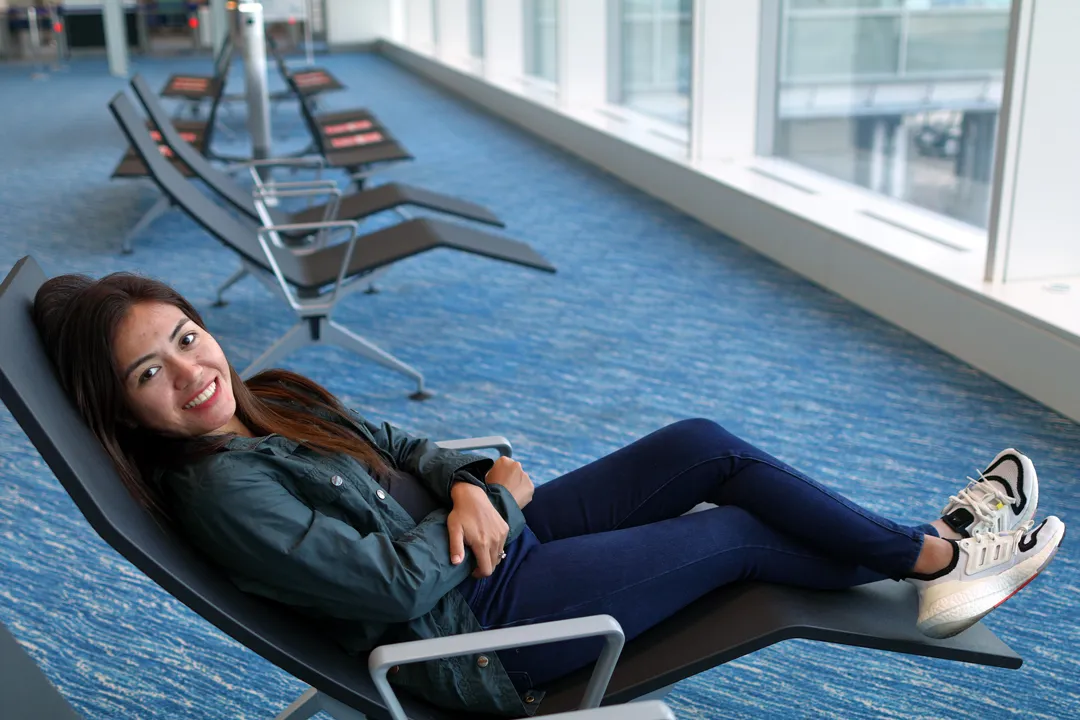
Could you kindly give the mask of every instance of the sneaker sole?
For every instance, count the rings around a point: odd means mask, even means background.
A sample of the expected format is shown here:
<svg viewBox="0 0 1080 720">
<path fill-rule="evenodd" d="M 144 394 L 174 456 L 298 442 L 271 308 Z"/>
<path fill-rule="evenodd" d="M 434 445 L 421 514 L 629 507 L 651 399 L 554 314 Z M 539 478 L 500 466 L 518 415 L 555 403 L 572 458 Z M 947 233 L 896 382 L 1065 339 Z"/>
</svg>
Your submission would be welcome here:
<svg viewBox="0 0 1080 720">
<path fill-rule="evenodd" d="M 964 601 L 965 592 L 958 598 L 961 602 L 938 612 L 932 617 L 919 621 L 917 627 L 923 634 L 936 639 L 943 639 L 955 636 L 973 625 L 1015 595 L 1037 577 L 1053 558 L 1065 535 L 1064 528 L 1058 537 L 1037 555 L 998 576 L 1005 581 L 1002 588 L 979 597 Z M 1017 578 L 1010 583 L 1008 578 Z"/>
</svg>

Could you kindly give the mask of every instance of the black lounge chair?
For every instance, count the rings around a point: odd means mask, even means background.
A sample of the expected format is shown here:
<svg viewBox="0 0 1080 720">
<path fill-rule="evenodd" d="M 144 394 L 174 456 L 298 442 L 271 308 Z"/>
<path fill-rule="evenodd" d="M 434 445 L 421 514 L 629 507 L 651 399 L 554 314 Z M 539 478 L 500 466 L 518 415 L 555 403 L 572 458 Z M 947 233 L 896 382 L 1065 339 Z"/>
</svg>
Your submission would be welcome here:
<svg viewBox="0 0 1080 720">
<path fill-rule="evenodd" d="M 435 218 L 416 218 L 358 237 L 356 221 L 342 220 L 280 226 L 272 225 L 256 230 L 234 218 L 197 189 L 161 155 L 130 100 L 121 92 L 110 102 L 110 108 L 163 193 L 218 240 L 239 255 L 245 270 L 283 297 L 297 314 L 297 324 L 242 372 L 246 378 L 300 347 L 321 342 L 336 344 L 416 380 L 414 399 L 427 398 L 421 373 L 329 319 L 335 306 L 344 295 L 371 281 L 375 273 L 400 260 L 440 247 L 455 249 L 553 273 L 555 268 L 527 244 Z M 285 247 L 279 232 L 350 230 L 347 241 L 294 253 Z"/>
<path fill-rule="evenodd" d="M 258 160 L 247 163 L 257 187 L 255 193 L 261 197 L 331 197 L 329 201 L 318 204 L 309 204 L 305 209 L 290 213 L 257 205 L 252 192 L 241 187 L 226 173 L 216 168 L 167 123 L 168 115 L 154 95 L 145 79 L 137 74 L 131 83 L 132 88 L 155 125 L 166 128 L 159 133 L 164 144 L 179 163 L 178 167 L 185 175 L 199 180 L 252 220 L 278 226 L 299 225 L 345 219 L 358 220 L 386 211 L 397 211 L 405 220 L 410 219 L 403 211 L 404 206 L 416 206 L 499 227 L 506 227 L 498 217 L 482 206 L 413 186 L 397 183 L 388 183 L 344 195 L 332 180 L 294 181 L 265 185 L 258 170 L 275 166 L 324 168 L 321 158 L 289 158 Z M 219 288 L 217 304 L 224 305 L 223 292 L 248 274 L 242 267 Z M 313 233 L 299 230 L 280 234 L 291 241 L 299 244 Z M 131 236 L 125 236 L 125 243 L 130 246 Z"/>
<path fill-rule="evenodd" d="M 477 715 L 446 712 L 409 697 L 386 695 L 385 673 L 391 665 L 423 653 L 417 645 L 433 648 L 450 644 L 463 653 L 481 653 L 508 644 L 505 629 L 374 649 L 367 659 L 371 674 L 363 667 L 364 660 L 347 655 L 305 618 L 277 605 L 240 591 L 221 572 L 176 535 L 162 528 L 140 509 L 121 484 L 107 456 L 60 388 L 32 323 L 30 310 L 35 293 L 46 278 L 31 258 L 23 258 L 0 285 L 0 335 L 9 341 L 0 344 L 0 397 L 95 531 L 112 547 L 170 594 L 240 643 L 312 687 L 277 718 L 299 720 L 322 709 L 338 720 L 398 720 L 463 720 Z M 948 640 L 932 640 L 915 630 L 915 589 L 904 583 L 883 581 L 860 588 L 834 592 L 803 590 L 749 581 L 716 591 L 626 645 L 602 699 L 609 706 L 658 694 L 677 681 L 783 640 L 801 638 L 1006 668 L 1019 668 L 1022 660 L 981 623 Z M 586 685 L 581 672 L 554 683 L 539 706 L 539 716 L 570 710 L 601 689 L 613 651 L 597 663 L 596 684 Z M 617 625 L 601 616 L 581 619 L 586 634 L 605 634 L 617 646 Z M 455 449 L 491 447 L 509 455 L 509 444 L 502 437 L 442 444 Z M 536 642 L 566 631 L 567 625 L 536 625 Z M 634 718 L 632 705 L 595 719 Z"/>
<path fill-rule="evenodd" d="M 169 118 L 164 112 L 156 118 L 147 121 L 146 125 L 159 145 L 159 150 L 184 177 L 195 177 L 191 167 L 178 157 L 164 140 L 162 133 L 163 128 L 190 143 L 204 157 L 236 162 L 247 159 L 217 155 L 212 152 L 211 147 L 224 87 L 223 83 L 215 86 L 216 90 L 211 99 L 208 117 L 205 121 L 197 120 L 186 121 Z M 167 196 L 160 196 L 123 237 L 121 243 L 121 252 L 132 253 L 134 239 L 160 217 L 171 209 L 172 205 Z M 139 155 L 130 145 L 112 173 L 112 178 L 145 179 L 149 176 L 146 166 Z"/>
<path fill-rule="evenodd" d="M 185 101 L 180 107 L 177 116 L 181 115 L 185 108 L 190 109 L 192 115 L 197 116 L 204 101 L 219 102 L 223 95 L 234 51 L 235 50 L 231 34 L 227 34 L 220 50 L 214 61 L 214 71 L 212 76 L 175 74 L 169 77 L 160 94 L 164 98 L 177 99 Z"/>
<path fill-rule="evenodd" d="M 421 207 L 504 228 L 504 223 L 494 214 L 482 206 L 445 195 L 398 183 L 388 183 L 377 187 L 343 196 L 338 196 L 333 203 L 324 203 L 290 214 L 271 209 L 268 213 L 274 224 L 279 225 L 343 219 L 358 219 L 407 205 Z M 261 221 L 251 191 L 241 187 L 226 173 L 216 168 L 204 157 L 175 129 L 166 127 L 161 133 L 163 141 L 175 156 L 191 170 L 194 177 L 202 181 L 238 210 L 256 221 Z M 162 127 L 168 115 L 153 94 L 144 78 L 136 74 L 131 83 L 132 88 L 153 122 Z M 279 165 L 289 167 L 307 166 L 321 168 L 322 164 L 318 159 L 286 158 L 247 163 L 250 167 Z M 297 185 L 293 183 L 286 183 L 277 187 L 293 189 Z M 332 181 L 314 181 L 312 185 L 324 185 Z M 299 237 L 299 233 L 286 233 L 293 237 Z"/>
<path fill-rule="evenodd" d="M 382 164 L 412 160 L 413 156 L 396 140 L 385 126 L 368 109 L 356 109 L 316 115 L 312 98 L 304 96 L 295 79 L 287 75 L 285 79 L 291 91 L 297 96 L 301 116 L 310 133 L 312 142 L 308 149 L 322 157 L 329 167 L 342 169 L 349 173 L 358 186 L 362 186 L 364 176 L 372 171 L 373 167 Z"/>
<path fill-rule="evenodd" d="M 327 68 L 312 66 L 296 67 L 290 68 L 276 41 L 271 36 L 267 35 L 267 47 L 272 55 L 282 78 L 288 84 L 288 78 L 292 77 L 296 82 L 296 87 L 303 97 L 314 98 L 326 93 L 339 91 L 346 88 Z"/>
</svg>

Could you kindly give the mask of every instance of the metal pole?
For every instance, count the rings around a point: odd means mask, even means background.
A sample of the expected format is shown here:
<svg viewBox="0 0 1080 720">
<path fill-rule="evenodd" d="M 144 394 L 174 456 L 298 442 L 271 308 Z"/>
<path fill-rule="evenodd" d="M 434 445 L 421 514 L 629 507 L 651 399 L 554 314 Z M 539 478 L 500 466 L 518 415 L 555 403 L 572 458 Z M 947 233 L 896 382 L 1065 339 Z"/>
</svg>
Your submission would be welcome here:
<svg viewBox="0 0 1080 720">
<path fill-rule="evenodd" d="M 252 138 L 253 158 L 260 159 L 269 157 L 271 144 L 270 114 L 267 75 L 265 36 L 262 4 L 255 2 L 246 2 L 238 5 L 237 9 L 240 20 L 245 70 L 245 83 L 249 130 Z"/>
<path fill-rule="evenodd" d="M 305 9 L 306 16 L 305 21 L 306 62 L 308 67 L 314 66 L 313 28 L 314 14 L 313 0 L 306 0 Z"/>
</svg>

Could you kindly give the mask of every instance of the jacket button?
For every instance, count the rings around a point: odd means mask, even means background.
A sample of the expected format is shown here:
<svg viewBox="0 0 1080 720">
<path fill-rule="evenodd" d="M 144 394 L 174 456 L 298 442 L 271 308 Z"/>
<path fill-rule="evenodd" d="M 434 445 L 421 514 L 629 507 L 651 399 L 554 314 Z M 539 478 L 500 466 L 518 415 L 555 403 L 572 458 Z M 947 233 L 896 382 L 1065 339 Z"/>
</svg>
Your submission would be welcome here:
<svg viewBox="0 0 1080 720">
<path fill-rule="evenodd" d="M 343 481 L 342 477 L 338 475 L 333 475 L 330 480 L 331 484 L 336 487 L 342 485 Z"/>
<path fill-rule="evenodd" d="M 527 694 L 524 698 L 525 703 L 527 704 L 531 704 L 535 702 L 535 697 L 531 694 Z"/>
<path fill-rule="evenodd" d="M 387 497 L 386 496 L 385 492 L 383 490 L 379 489 L 380 490 L 377 490 L 376 494 L 379 500 L 383 500 Z"/>
<path fill-rule="evenodd" d="M 480 655 L 477 660 L 477 666 L 481 668 L 486 668 L 489 664 L 489 658 L 484 655 Z"/>
</svg>

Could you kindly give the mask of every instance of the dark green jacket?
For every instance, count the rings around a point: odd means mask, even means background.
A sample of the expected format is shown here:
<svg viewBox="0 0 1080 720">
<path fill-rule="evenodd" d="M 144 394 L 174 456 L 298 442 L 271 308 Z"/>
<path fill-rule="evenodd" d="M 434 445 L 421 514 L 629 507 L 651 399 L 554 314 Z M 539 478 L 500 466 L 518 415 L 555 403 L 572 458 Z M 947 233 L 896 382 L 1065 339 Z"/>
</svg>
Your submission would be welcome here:
<svg viewBox="0 0 1080 720">
<path fill-rule="evenodd" d="M 417 522 L 372 479 L 364 465 L 345 455 L 326 457 L 281 436 L 231 439 L 226 450 L 164 475 L 162 480 L 173 500 L 176 518 L 193 543 L 226 570 L 237 587 L 293 607 L 319 620 L 349 652 L 360 653 L 384 643 L 439 637 L 482 630 L 458 588 L 475 567 L 471 554 L 458 566 L 451 565 L 447 524 L 451 484 L 462 480 L 482 486 L 511 528 L 508 542 L 521 534 L 526 522 L 511 494 L 504 487 L 481 482 L 493 462 L 483 456 L 444 450 L 427 440 L 412 438 L 389 425 L 376 426 L 356 416 L 355 426 L 395 468 L 414 475 L 446 506 Z M 443 707 L 519 716 L 533 709 L 523 703 L 494 652 L 403 666 L 389 676 L 392 684 Z"/>
</svg>

